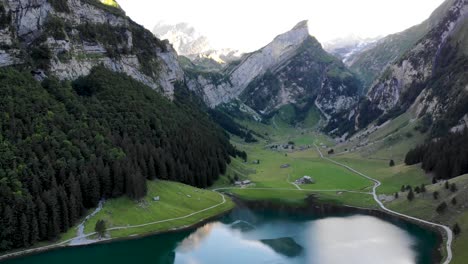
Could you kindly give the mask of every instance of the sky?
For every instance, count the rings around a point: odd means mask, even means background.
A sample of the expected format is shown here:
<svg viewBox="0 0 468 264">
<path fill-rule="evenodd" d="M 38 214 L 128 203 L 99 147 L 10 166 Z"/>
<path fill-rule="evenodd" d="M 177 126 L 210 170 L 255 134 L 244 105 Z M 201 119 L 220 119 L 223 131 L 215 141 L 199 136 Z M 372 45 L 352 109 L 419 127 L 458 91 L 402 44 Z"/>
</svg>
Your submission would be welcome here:
<svg viewBox="0 0 468 264">
<path fill-rule="evenodd" d="M 338 38 L 354 35 L 367 38 L 381 36 L 402 31 L 425 20 L 444 0 L 277 0 L 116 0 L 132 19 L 150 30 L 160 21 L 171 23 L 186 22 L 192 25 L 202 34 L 207 36 L 214 48 L 233 48 L 245 51 L 253 51 L 266 45 L 276 36 L 289 30 L 302 20 L 309 20 L 310 33 L 323 43 Z"/>
</svg>

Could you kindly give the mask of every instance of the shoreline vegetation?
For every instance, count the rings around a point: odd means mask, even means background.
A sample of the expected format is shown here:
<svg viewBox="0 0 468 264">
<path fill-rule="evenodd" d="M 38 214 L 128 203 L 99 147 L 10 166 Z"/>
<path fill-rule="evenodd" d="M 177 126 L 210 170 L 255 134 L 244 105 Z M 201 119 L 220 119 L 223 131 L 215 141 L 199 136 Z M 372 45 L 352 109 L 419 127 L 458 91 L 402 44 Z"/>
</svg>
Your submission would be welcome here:
<svg viewBox="0 0 468 264">
<path fill-rule="evenodd" d="M 0 261 L 24 257 L 37 254 L 58 250 L 69 247 L 85 247 L 98 244 L 103 244 L 144 238 L 145 237 L 194 229 L 199 227 L 213 220 L 218 219 L 232 210 L 237 206 L 246 206 L 253 209 L 273 209 L 285 212 L 291 212 L 312 213 L 318 215 L 341 214 L 339 213 L 352 214 L 360 214 L 373 216 L 391 222 L 399 221 L 413 224 L 436 233 L 439 238 L 439 246 L 433 253 L 433 257 L 437 260 L 433 263 L 437 263 L 443 258 L 439 249 L 444 245 L 444 238 L 439 229 L 427 224 L 384 211 L 379 208 L 367 208 L 331 203 L 317 199 L 315 194 L 313 193 L 306 197 L 303 204 L 278 203 L 277 201 L 259 200 L 245 200 L 234 195 L 225 194 L 234 201 L 234 206 L 224 211 L 220 212 L 215 215 L 200 220 L 191 224 L 172 228 L 166 230 L 144 233 L 122 237 L 116 237 L 107 239 L 93 240 L 89 243 L 72 245 L 66 243 L 71 242 L 74 238 L 55 244 L 8 253 L 0 256 Z M 86 236 L 92 236 L 96 234 L 89 234 Z"/>
<path fill-rule="evenodd" d="M 413 175 L 420 175 L 420 170 L 414 166 L 403 167 L 400 163 L 391 169 L 402 171 L 398 173 L 382 172 L 380 167 L 363 163 L 366 167 L 357 166 L 341 155 L 337 158 L 337 162 L 344 163 L 365 173 L 378 176 L 377 180 L 367 179 L 348 169 L 328 161 L 320 155 L 320 147 L 325 151 L 334 146 L 330 139 L 311 130 L 307 132 L 294 131 L 280 122 L 276 122 L 278 126 L 274 140 L 280 142 L 285 140 L 299 142 L 310 147 L 301 150 L 285 151 L 273 151 L 266 146 L 265 142 L 260 142 L 253 144 L 246 144 L 234 137 L 232 141 L 238 149 L 244 150 L 248 153 L 250 162 L 239 159 L 233 159 L 226 172 L 209 190 L 197 190 L 205 192 L 221 192 L 237 201 L 241 200 L 246 203 L 271 203 L 283 208 L 293 208 L 307 205 L 313 200 L 314 206 L 321 205 L 320 208 L 342 208 L 339 210 L 348 210 L 352 213 L 366 212 L 387 219 L 396 219 L 403 221 L 410 222 L 429 230 L 436 231 L 440 239 L 440 245 L 438 251 L 440 261 L 448 256 L 444 246 L 446 237 L 440 228 L 413 219 L 412 215 L 409 218 L 383 211 L 374 199 L 373 195 L 390 195 L 403 184 L 414 184 Z M 113 239 L 97 241 L 96 243 L 105 243 L 122 240 L 133 239 L 163 233 L 194 228 L 220 216 L 230 211 L 235 205 L 231 204 L 230 208 L 225 208 L 204 218 L 187 222 L 176 227 L 169 225 L 163 229 L 150 231 L 142 229 L 134 229 L 135 232 L 124 232 L 117 230 L 112 231 Z M 129 219 L 138 214 L 127 213 L 129 205 L 120 198 L 111 200 L 107 205 L 126 216 L 121 219 L 112 219 L 113 213 L 106 210 L 106 205 L 97 217 L 92 218 L 85 228 L 85 233 L 92 231 L 94 227 L 93 223 L 102 218 L 109 220 L 110 228 L 117 226 L 125 226 Z M 181 191 L 162 185 L 158 191 L 150 185 L 147 198 L 152 205 L 151 199 L 165 189 L 169 192 L 177 195 Z M 314 184 L 295 185 L 292 183 L 305 175 L 311 175 L 315 182 Z M 234 178 L 241 180 L 250 180 L 251 184 L 239 187 L 232 186 Z M 376 181 L 382 182 L 382 190 L 374 190 Z M 418 177 L 416 182 L 426 181 L 424 177 Z M 34 248 L 26 255 L 38 253 Z M 180 185 L 173 183 L 158 181 L 157 183 Z M 14 258 L 23 256 L 20 251 Z M 281 164 L 289 164 L 285 168 L 281 168 Z M 67 245 L 60 244 L 59 249 Z M 184 198 L 191 200 L 184 193 Z M 0 260 L 4 259 L 5 255 L 0 256 Z M 47 250 L 57 249 L 53 246 Z M 267 133 L 274 134 L 269 129 Z M 261 131 L 262 127 L 256 127 Z"/>
</svg>

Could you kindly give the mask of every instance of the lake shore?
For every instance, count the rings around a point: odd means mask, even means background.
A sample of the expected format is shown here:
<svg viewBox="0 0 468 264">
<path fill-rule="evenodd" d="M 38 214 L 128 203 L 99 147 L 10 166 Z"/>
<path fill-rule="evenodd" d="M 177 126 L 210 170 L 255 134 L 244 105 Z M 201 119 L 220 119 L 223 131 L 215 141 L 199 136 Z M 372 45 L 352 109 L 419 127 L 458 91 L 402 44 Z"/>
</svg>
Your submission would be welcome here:
<svg viewBox="0 0 468 264">
<path fill-rule="evenodd" d="M 330 216 L 342 214 L 360 214 L 372 216 L 394 223 L 410 223 L 435 233 L 438 238 L 438 245 L 431 257 L 433 261 L 432 263 L 441 263 L 443 256 L 442 252 L 444 249 L 444 230 L 430 225 L 396 215 L 380 209 L 376 209 L 352 206 L 336 204 L 334 203 L 320 201 L 312 194 L 305 199 L 305 203 L 296 205 L 278 202 L 277 200 L 273 201 L 263 200 L 247 200 L 232 196 L 237 205 L 245 206 L 251 209 L 260 210 L 275 210 L 286 214 L 299 213 L 312 214 L 316 216 Z"/>
<path fill-rule="evenodd" d="M 93 240 L 90 244 L 76 245 L 70 245 L 66 244 L 60 245 L 54 245 L 44 248 L 31 249 L 27 252 L 9 253 L 0 257 L 1 261 L 33 255 L 39 254 L 44 252 L 60 250 L 64 248 L 87 247 L 99 244 L 113 243 L 121 241 L 134 240 L 156 235 L 173 233 L 188 230 L 192 230 L 200 227 L 212 221 L 220 218 L 228 214 L 236 207 L 246 207 L 250 209 L 258 211 L 267 210 L 274 210 L 278 212 L 287 214 L 298 213 L 307 215 L 310 214 L 321 217 L 327 217 L 337 215 L 350 214 L 348 215 L 360 214 L 372 216 L 394 223 L 410 223 L 431 231 L 437 234 L 438 240 L 438 245 L 432 254 L 431 258 L 434 263 L 439 263 L 442 259 L 441 249 L 443 249 L 443 232 L 437 228 L 391 214 L 382 210 L 360 207 L 341 205 L 333 203 L 320 201 L 313 195 L 308 196 L 303 204 L 295 204 L 282 203 L 278 201 L 258 200 L 246 200 L 233 195 L 228 195 L 235 202 L 235 207 L 218 214 L 192 224 L 178 227 L 167 230 L 145 233 L 123 237 L 98 240 Z"/>
</svg>

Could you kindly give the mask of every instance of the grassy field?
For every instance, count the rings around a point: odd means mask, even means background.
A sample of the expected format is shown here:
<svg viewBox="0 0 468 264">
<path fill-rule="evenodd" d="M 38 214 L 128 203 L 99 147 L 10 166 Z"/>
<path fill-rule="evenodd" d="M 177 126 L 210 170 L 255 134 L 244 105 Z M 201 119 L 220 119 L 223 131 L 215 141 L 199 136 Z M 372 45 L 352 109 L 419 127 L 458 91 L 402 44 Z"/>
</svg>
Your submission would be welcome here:
<svg viewBox="0 0 468 264">
<path fill-rule="evenodd" d="M 355 154 L 349 154 L 333 157 L 333 159 L 342 163 L 346 164 L 359 171 L 382 182 L 382 186 L 377 189 L 378 193 L 385 194 L 392 194 L 400 190 L 402 185 L 406 185 L 417 186 L 423 184 L 430 184 L 432 179 L 430 176 L 426 175 L 419 165 L 407 166 L 401 163 L 391 167 L 389 165 L 389 160 L 385 160 L 365 158 Z"/>
<path fill-rule="evenodd" d="M 154 182 L 148 182 L 148 195 L 140 203 L 124 197 L 107 201 L 102 210 L 88 221 L 85 226 L 85 234 L 94 232 L 94 228 L 97 221 L 101 219 L 105 220 L 108 228 L 119 226 L 136 225 L 184 216 L 192 213 L 218 204 L 222 202 L 222 197 L 217 193 L 212 191 L 199 189 L 179 183 L 163 181 L 158 181 Z M 112 237 L 122 237 L 132 235 L 163 231 L 196 223 L 204 219 L 215 216 L 232 208 L 233 204 L 230 199 L 226 199 L 226 203 L 210 210 L 190 217 L 185 219 L 158 224 L 151 225 L 139 228 L 135 228 L 111 232 Z M 152 201 L 155 196 L 160 196 L 160 201 Z"/>
<path fill-rule="evenodd" d="M 468 254 L 467 250 L 468 246 L 468 175 L 464 175 L 450 180 L 449 182 L 457 184 L 458 190 L 455 192 L 445 189 L 445 184 L 442 182 L 432 185 L 426 186 L 427 192 L 422 194 L 416 194 L 415 198 L 412 202 L 407 199 L 407 192 L 400 194 L 398 199 L 390 203 L 389 207 L 394 210 L 410 215 L 421 218 L 451 226 L 457 223 L 460 225 L 462 232 L 455 240 L 453 248 L 454 258 L 452 263 L 465 263 L 468 258 Z M 437 206 L 444 201 L 448 206 L 445 212 L 439 213 L 436 210 Z M 439 198 L 434 201 L 433 194 L 436 190 L 439 194 Z M 455 197 L 458 203 L 454 206 L 450 201 Z"/>
<path fill-rule="evenodd" d="M 319 144 L 325 154 L 329 148 L 334 148 L 337 154 L 329 157 L 335 160 L 348 165 L 382 182 L 377 191 L 380 194 L 392 195 L 400 190 L 402 185 L 419 186 L 424 183 L 429 191 L 425 194 L 418 194 L 415 200 L 409 203 L 405 193 L 399 193 L 400 199 L 385 204 L 396 211 L 451 226 L 458 221 L 463 232 L 455 241 L 453 247 L 455 257 L 453 263 L 463 263 L 468 257 L 468 213 L 466 209 L 468 205 L 468 175 L 452 180 L 463 189 L 456 194 L 446 190 L 440 184 L 431 186 L 432 176 L 425 173 L 418 165 L 406 166 L 403 161 L 407 151 L 425 140 L 426 136 L 415 130 L 418 122 L 411 120 L 411 114 L 404 114 L 376 131 L 365 136 L 365 144 L 358 140 L 337 145 L 327 136 L 315 132 L 313 127 L 291 127 L 284 121 L 284 117 L 275 119 L 275 125 L 268 129 L 268 140 L 252 144 L 239 143 L 237 147 L 246 151 L 249 156 L 249 162 L 245 163 L 239 161 L 230 166 L 242 173 L 242 177 L 252 180 L 254 185 L 246 188 L 226 190 L 243 199 L 252 200 L 266 200 L 280 203 L 295 204 L 303 204 L 306 197 L 312 194 L 322 201 L 336 204 L 379 209 L 371 194 L 336 191 L 321 192 L 317 190 L 334 190 L 341 189 L 368 192 L 373 183 L 339 166 L 335 165 L 320 158 L 312 144 Z M 274 151 L 264 146 L 271 144 L 285 144 L 292 140 L 296 146 L 296 151 Z M 291 182 L 305 175 L 311 176 L 318 182 L 310 185 L 301 185 L 302 190 L 297 190 Z M 445 214 L 437 214 L 435 209 L 443 199 L 450 207 Z M 441 194 L 440 201 L 434 201 L 431 192 L 438 190 Z M 450 205 L 450 200 L 456 196 L 459 201 L 457 206 Z M 299 146 L 313 146 L 302 151 L 297 151 Z M 396 166 L 388 166 L 391 159 L 395 160 Z M 281 164 L 290 164 L 289 168 L 281 169 Z M 260 164 L 252 164 L 252 160 L 260 160 Z M 259 190 L 253 188 L 268 188 Z"/>
<path fill-rule="evenodd" d="M 286 108 L 281 117 L 276 117 L 275 125 L 268 128 L 268 133 L 264 124 L 248 122 L 243 124 L 249 128 L 262 127 L 262 133 L 266 133 L 270 136 L 268 140 L 261 140 L 254 144 L 246 144 L 240 140 L 233 139 L 233 143 L 240 149 L 245 150 L 248 154 L 248 162 L 235 159 L 228 169 L 227 175 L 232 178 L 236 174 L 242 179 L 249 179 L 254 183 L 247 188 L 237 189 L 233 188 L 228 191 L 243 199 L 252 200 L 266 200 L 291 204 L 301 204 L 308 195 L 314 194 L 318 199 L 339 204 L 362 207 L 374 207 L 375 205 L 370 195 L 366 194 L 341 192 L 345 190 L 367 192 L 371 190 L 372 182 L 339 166 L 321 159 L 313 144 L 323 144 L 329 147 L 334 146 L 334 141 L 326 136 L 315 132 L 314 128 L 305 125 L 315 126 L 318 122 L 317 115 L 312 109 L 308 117 L 310 121 L 304 122 L 303 127 L 291 127 L 284 120 L 289 118 L 290 109 Z M 285 144 L 292 140 L 296 147 L 294 151 L 278 151 L 265 147 L 270 144 Z M 317 183 L 299 186 L 305 190 L 299 190 L 291 183 L 306 175 L 311 176 Z M 226 187 L 232 187 L 226 177 L 222 177 L 213 188 Z M 283 164 L 288 164 L 289 168 L 280 168 Z M 255 164 L 256 159 L 261 163 Z M 301 146 L 306 148 L 300 151 Z M 267 188 L 260 190 L 256 188 Z"/>
</svg>

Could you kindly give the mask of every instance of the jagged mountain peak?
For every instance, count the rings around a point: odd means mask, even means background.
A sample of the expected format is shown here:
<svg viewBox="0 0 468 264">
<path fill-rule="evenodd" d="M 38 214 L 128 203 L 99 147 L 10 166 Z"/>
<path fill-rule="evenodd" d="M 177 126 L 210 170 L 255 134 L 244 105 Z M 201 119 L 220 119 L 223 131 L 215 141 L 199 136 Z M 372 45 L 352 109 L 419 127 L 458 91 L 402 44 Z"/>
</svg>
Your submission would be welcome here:
<svg viewBox="0 0 468 264">
<path fill-rule="evenodd" d="M 208 38 L 199 32 L 192 26 L 188 22 L 183 22 L 172 24 L 161 21 L 153 28 L 153 34 L 157 37 L 163 39 L 167 39 L 173 46 L 179 55 L 186 56 L 194 55 L 203 53 L 213 49 L 210 43 Z"/>
<path fill-rule="evenodd" d="M 308 20 L 304 20 L 295 25 L 293 29 L 291 30 L 306 29 L 308 30 L 309 29 L 308 26 Z"/>
<path fill-rule="evenodd" d="M 167 39 L 172 45 L 179 55 L 189 58 L 194 64 L 203 68 L 207 67 L 206 61 L 210 64 L 214 63 L 217 64 L 215 68 L 220 68 L 227 63 L 240 58 L 243 53 L 239 50 L 227 48 L 219 49 L 215 49 L 211 44 L 209 38 L 201 33 L 193 26 L 186 22 L 181 22 L 173 24 L 161 21 L 153 28 L 153 34 L 160 39 Z M 208 68 L 212 69 L 212 67 L 208 67 Z"/>
</svg>

